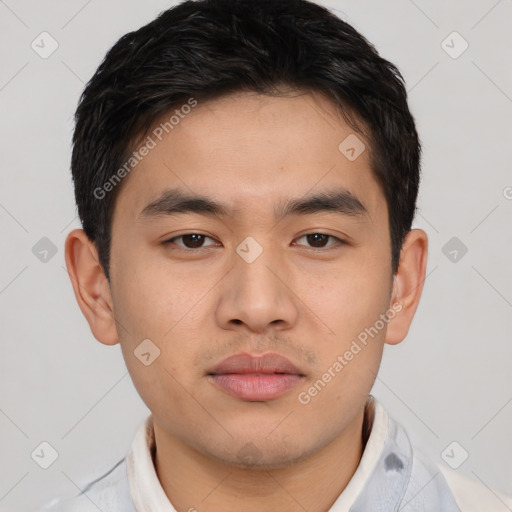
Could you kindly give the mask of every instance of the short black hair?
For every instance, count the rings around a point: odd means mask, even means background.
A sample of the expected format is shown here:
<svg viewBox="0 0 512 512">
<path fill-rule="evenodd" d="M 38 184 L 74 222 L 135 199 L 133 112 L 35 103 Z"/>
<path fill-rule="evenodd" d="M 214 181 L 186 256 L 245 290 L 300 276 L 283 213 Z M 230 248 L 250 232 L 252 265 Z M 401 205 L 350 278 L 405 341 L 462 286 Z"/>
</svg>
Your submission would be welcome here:
<svg viewBox="0 0 512 512">
<path fill-rule="evenodd" d="M 76 112 L 71 165 L 78 213 L 85 233 L 97 247 L 100 263 L 110 282 L 109 272 L 112 220 L 116 197 L 120 189 L 111 179 L 127 175 L 126 163 L 134 149 L 134 145 L 162 115 L 192 101 L 205 101 L 241 91 L 280 95 L 284 88 L 301 91 L 323 93 L 335 104 L 349 125 L 367 140 L 372 171 L 386 199 L 391 241 L 391 266 L 393 273 L 397 272 L 403 240 L 410 230 L 415 213 L 420 175 L 420 144 L 413 117 L 408 108 L 405 81 L 397 68 L 379 55 L 374 46 L 350 25 L 324 7 L 306 0 L 186 0 L 161 13 L 150 23 L 121 37 L 109 51 L 82 93 Z"/>
</svg>

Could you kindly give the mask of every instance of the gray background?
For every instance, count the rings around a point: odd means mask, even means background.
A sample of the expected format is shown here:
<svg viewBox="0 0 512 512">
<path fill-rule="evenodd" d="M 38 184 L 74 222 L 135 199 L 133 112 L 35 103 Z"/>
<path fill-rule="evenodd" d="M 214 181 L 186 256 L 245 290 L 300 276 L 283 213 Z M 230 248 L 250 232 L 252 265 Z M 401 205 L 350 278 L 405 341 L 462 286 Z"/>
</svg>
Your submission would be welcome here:
<svg viewBox="0 0 512 512">
<path fill-rule="evenodd" d="M 426 230 L 430 239 L 428 274 L 422 300 L 407 339 L 397 347 L 386 346 L 382 368 L 372 392 L 407 429 L 414 443 L 443 465 L 441 454 L 452 441 L 458 442 L 450 458 L 458 461 L 467 450 L 469 457 L 457 470 L 501 491 L 512 494 L 512 387 L 510 378 L 512 298 L 512 189 L 510 123 L 512 111 L 512 2 L 508 0 L 449 1 L 336 1 L 322 2 L 361 31 L 383 55 L 397 65 L 405 77 L 424 150 L 422 183 L 415 226 Z M 106 347 L 94 339 L 76 303 L 64 263 L 63 245 L 67 232 L 78 226 L 69 169 L 73 113 L 82 89 L 111 45 L 124 33 L 142 26 L 172 3 L 168 1 L 74 0 L 66 1 L 0 0 L 0 101 L 1 159 L 0 220 L 1 232 L 0 303 L 2 346 L 0 361 L 0 510 L 25 510 L 61 493 L 74 493 L 125 456 L 138 425 L 149 412 L 132 386 L 119 346 Z M 42 469 L 30 455 L 45 440 L 58 451 L 58 459 L 47 469 Z M 49 32 L 60 46 L 45 60 L 30 46 L 43 30 Z M 43 236 L 52 241 L 58 251 L 42 262 L 33 249 Z M 463 48 L 463 40 L 447 36 L 456 30 L 470 45 L 457 59 L 452 56 Z M 454 246 L 442 250 L 453 236 L 458 238 Z M 496 511 L 507 510 L 496 498 Z M 462 257 L 462 243 L 469 251 Z"/>
</svg>

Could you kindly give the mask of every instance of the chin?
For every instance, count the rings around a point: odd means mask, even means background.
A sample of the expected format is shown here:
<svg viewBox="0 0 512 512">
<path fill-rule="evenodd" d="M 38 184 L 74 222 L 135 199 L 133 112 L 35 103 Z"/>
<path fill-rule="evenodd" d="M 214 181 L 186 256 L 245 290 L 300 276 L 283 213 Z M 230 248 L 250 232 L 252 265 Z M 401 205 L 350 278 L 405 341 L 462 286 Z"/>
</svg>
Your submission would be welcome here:
<svg viewBox="0 0 512 512">
<path fill-rule="evenodd" d="M 241 440 L 233 441 L 230 445 L 226 447 L 226 451 L 222 453 L 214 453 L 210 452 L 206 454 L 218 461 L 229 466 L 251 470 L 274 470 L 288 467 L 310 457 L 316 450 L 312 447 L 307 450 L 303 444 L 290 443 L 283 440 L 270 440 L 266 437 L 260 438 L 256 437 L 251 440 L 247 433 Z"/>
</svg>

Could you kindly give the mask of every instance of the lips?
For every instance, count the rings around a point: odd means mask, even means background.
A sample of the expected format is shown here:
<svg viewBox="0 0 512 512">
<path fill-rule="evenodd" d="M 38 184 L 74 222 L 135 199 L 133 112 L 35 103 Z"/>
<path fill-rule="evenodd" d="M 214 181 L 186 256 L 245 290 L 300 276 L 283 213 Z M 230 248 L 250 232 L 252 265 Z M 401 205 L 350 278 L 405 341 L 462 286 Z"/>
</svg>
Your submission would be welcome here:
<svg viewBox="0 0 512 512">
<path fill-rule="evenodd" d="M 262 356 L 252 356 L 246 353 L 242 353 L 227 358 L 209 372 L 209 374 L 221 375 L 222 374 L 246 374 L 250 373 L 271 374 L 279 373 L 286 374 L 303 375 L 303 373 L 285 357 L 275 353 L 269 353 Z"/>
<path fill-rule="evenodd" d="M 285 357 L 275 353 L 269 353 L 262 356 L 254 356 L 244 353 L 228 357 L 208 372 L 208 376 L 211 382 L 219 388 L 229 394 L 238 398 L 249 401 L 264 401 L 276 398 L 289 390 L 305 378 L 305 374 Z"/>
</svg>

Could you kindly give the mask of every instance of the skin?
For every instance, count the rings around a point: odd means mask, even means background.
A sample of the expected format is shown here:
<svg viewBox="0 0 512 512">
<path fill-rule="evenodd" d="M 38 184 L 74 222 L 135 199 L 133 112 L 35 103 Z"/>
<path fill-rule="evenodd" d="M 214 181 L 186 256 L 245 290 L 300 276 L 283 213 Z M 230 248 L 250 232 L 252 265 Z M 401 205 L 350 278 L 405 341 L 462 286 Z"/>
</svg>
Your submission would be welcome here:
<svg viewBox="0 0 512 512">
<path fill-rule="evenodd" d="M 424 230 L 410 230 L 403 247 L 398 272 L 393 276 L 386 200 L 372 173 L 367 149 L 354 161 L 349 161 L 337 147 L 352 131 L 328 99 L 314 92 L 273 98 L 244 91 L 196 106 L 135 168 L 122 184 L 114 211 L 110 286 L 98 262 L 97 250 L 80 229 L 70 232 L 66 242 L 66 262 L 76 297 L 96 339 L 107 345 L 120 343 L 128 369 L 139 394 L 152 412 L 157 446 L 155 467 L 165 493 L 177 510 L 262 512 L 276 510 L 321 512 L 329 509 L 355 473 L 363 451 L 362 432 L 364 405 L 375 380 L 385 343 L 397 344 L 405 338 L 420 299 L 426 270 L 428 240 Z M 243 400 L 226 394 L 211 383 L 206 373 L 226 357 L 241 352 L 256 354 L 276 352 L 289 358 L 306 375 L 298 385 L 277 398 L 260 402 Z M 342 186 L 359 198 L 369 212 L 362 218 L 323 212 L 274 220 L 273 209 L 279 201 Z M 164 190 L 174 187 L 207 195 L 236 209 L 236 215 L 217 220 L 196 214 L 142 218 L 139 213 Z M 298 393 L 308 390 L 366 328 L 371 326 L 396 303 L 402 310 L 305 406 L 298 401 Z M 150 339 L 160 350 L 160 357 L 146 367 L 133 354 L 143 339 Z M 235 252 L 238 245 L 250 235 L 264 250 L 256 260 L 249 264 Z M 163 241 L 189 233 L 205 234 L 203 253 L 188 239 L 174 239 L 175 245 L 164 245 Z M 259 455 L 245 465 L 238 454 L 250 442 Z M 332 238 L 315 243 L 303 235 L 320 232 L 341 239 L 345 245 Z"/>
</svg>

